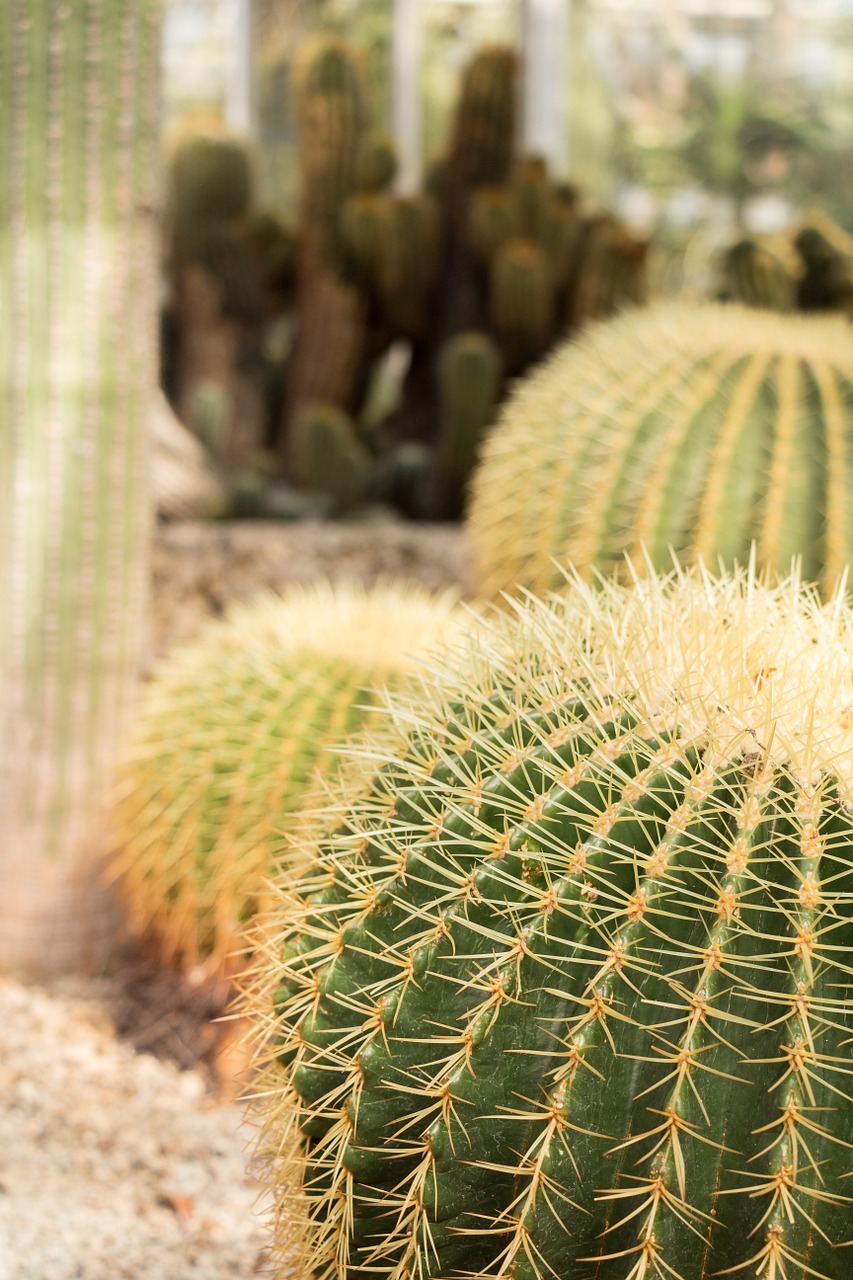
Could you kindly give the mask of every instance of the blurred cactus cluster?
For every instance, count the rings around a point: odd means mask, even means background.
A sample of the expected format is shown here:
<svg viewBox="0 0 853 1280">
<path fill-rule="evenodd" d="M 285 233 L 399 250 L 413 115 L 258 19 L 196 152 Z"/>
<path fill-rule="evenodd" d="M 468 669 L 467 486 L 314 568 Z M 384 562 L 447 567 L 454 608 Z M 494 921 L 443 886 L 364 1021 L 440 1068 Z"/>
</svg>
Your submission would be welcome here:
<svg viewBox="0 0 853 1280">
<path fill-rule="evenodd" d="M 645 301 L 647 246 L 607 210 L 587 206 L 577 188 L 554 180 L 541 157 L 520 154 L 516 144 L 519 64 L 515 52 L 498 44 L 481 48 L 464 68 L 446 150 L 427 172 L 423 190 L 405 195 L 393 191 L 397 162 L 393 143 L 373 126 L 366 66 L 342 35 L 323 32 L 304 39 L 294 58 L 291 110 L 296 125 L 300 196 L 296 221 L 257 205 L 252 154 L 232 136 L 188 133 L 173 145 L 169 166 L 161 373 L 164 389 L 177 415 L 205 445 L 226 494 L 211 514 L 276 517 L 459 518 L 467 482 L 482 437 L 509 382 L 587 322 Z"/>
</svg>

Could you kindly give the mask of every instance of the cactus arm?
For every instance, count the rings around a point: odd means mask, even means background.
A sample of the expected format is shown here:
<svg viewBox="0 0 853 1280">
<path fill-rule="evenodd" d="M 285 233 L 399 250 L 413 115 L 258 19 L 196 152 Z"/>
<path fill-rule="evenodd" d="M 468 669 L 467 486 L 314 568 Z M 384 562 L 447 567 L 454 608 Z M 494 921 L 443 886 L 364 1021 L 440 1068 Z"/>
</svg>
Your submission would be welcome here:
<svg viewBox="0 0 853 1280">
<path fill-rule="evenodd" d="M 742 555 L 749 542 L 749 535 L 742 525 L 752 514 L 747 498 L 752 486 L 752 478 L 744 463 L 742 451 L 749 448 L 751 440 L 749 428 L 758 426 L 762 420 L 761 392 L 770 361 L 770 356 L 757 355 L 744 361 L 737 372 L 737 380 L 729 394 L 727 410 L 720 424 L 704 480 L 703 491 L 698 511 L 694 536 L 696 554 L 711 563 L 715 554 Z M 721 547 L 721 539 L 727 543 L 725 553 Z"/>
</svg>

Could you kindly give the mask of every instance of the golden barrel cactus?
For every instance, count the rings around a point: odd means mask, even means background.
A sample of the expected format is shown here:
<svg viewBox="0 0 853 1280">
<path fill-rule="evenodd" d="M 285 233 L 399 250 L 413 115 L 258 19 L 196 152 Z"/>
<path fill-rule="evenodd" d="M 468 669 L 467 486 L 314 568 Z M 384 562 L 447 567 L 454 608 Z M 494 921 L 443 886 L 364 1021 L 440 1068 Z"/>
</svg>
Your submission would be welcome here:
<svg viewBox="0 0 853 1280">
<path fill-rule="evenodd" d="M 520 586 L 538 591 L 560 581 L 554 560 L 606 572 L 624 567 L 624 556 L 644 549 L 655 568 L 669 568 L 672 550 L 685 562 L 701 557 L 710 564 L 744 562 L 754 539 L 759 560 L 787 572 L 793 557 L 801 557 L 803 575 L 830 587 L 853 554 L 853 334 L 841 318 L 776 315 L 735 306 L 681 304 L 625 314 L 560 349 L 518 386 L 481 451 L 481 462 L 472 479 L 468 524 L 476 585 L 488 595 Z"/>
</svg>

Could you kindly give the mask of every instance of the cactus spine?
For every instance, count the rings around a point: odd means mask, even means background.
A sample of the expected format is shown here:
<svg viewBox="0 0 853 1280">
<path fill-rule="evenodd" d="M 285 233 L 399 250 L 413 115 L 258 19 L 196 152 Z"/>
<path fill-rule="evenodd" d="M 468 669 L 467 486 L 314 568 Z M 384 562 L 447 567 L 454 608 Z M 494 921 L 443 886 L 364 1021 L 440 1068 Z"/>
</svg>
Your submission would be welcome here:
<svg viewBox="0 0 853 1280">
<path fill-rule="evenodd" d="M 451 337 L 440 351 L 438 372 L 440 409 L 439 463 L 445 515 L 455 518 L 463 511 L 466 482 L 473 468 L 482 439 L 492 420 L 500 391 L 501 375 L 500 353 L 494 340 L 486 333 L 466 332 Z"/>
<path fill-rule="evenodd" d="M 98 900 L 92 885 L 98 841 L 92 818 L 134 685 L 139 657 L 148 527 L 148 435 L 156 373 L 156 283 L 155 206 L 159 5 L 147 0 L 7 0 L 0 18 L 0 186 L 0 486 L 3 634 L 0 644 L 0 812 L 0 964 L 66 969 L 92 957 Z"/>
<path fill-rule="evenodd" d="M 278 1055 L 257 1090 L 267 1121 L 261 1144 L 279 1195 L 280 1257 L 286 1262 L 295 1213 L 303 1213 L 306 1251 L 297 1272 L 320 1279 L 474 1276 L 481 1280 L 703 1280 L 734 1273 L 756 1280 L 842 1280 L 848 1273 L 853 1105 L 848 1081 L 853 1002 L 847 960 L 853 940 L 853 615 L 838 597 L 828 611 L 790 582 L 772 590 L 748 575 L 722 580 L 685 574 L 595 593 L 575 583 L 562 598 L 521 605 L 512 620 L 489 622 L 447 668 L 425 678 L 417 699 L 392 699 L 397 740 L 370 752 L 366 781 L 299 885 L 281 887 L 275 940 L 258 972 L 260 990 L 277 989 Z"/>
<path fill-rule="evenodd" d="M 434 596 L 416 586 L 381 585 L 368 592 L 353 586 L 320 583 L 235 608 L 226 620 L 211 624 L 196 642 L 168 658 L 149 686 L 121 772 L 114 813 L 116 875 L 120 876 L 131 923 L 163 961 L 221 966 L 236 943 L 242 923 L 251 915 L 264 893 L 263 881 L 283 845 L 283 833 L 314 784 L 315 771 L 329 777 L 341 759 L 332 749 L 363 725 L 375 697 L 371 690 L 383 681 L 402 681 L 415 662 L 410 655 L 422 652 L 452 630 L 455 601 L 450 593 Z"/>
<path fill-rule="evenodd" d="M 564 347 L 517 389 L 488 440 L 473 481 L 468 523 L 476 581 L 487 594 L 524 586 L 537 591 L 560 579 L 552 559 L 608 571 L 622 566 L 625 553 L 644 547 L 655 567 L 667 568 L 671 549 L 688 560 L 701 555 L 707 563 L 744 561 L 754 538 L 759 559 L 784 571 L 801 555 L 804 574 L 829 588 L 853 557 L 850 492 L 853 481 L 853 356 L 846 326 L 841 318 L 796 318 L 710 304 L 706 306 L 669 306 L 628 314 L 590 331 L 580 342 Z"/>
</svg>

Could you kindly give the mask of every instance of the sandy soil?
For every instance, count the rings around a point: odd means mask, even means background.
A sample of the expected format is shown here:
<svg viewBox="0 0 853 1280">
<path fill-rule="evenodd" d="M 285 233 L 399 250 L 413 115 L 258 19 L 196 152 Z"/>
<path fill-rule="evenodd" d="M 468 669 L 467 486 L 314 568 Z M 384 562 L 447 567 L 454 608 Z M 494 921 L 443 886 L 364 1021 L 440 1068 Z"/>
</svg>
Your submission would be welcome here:
<svg viewBox="0 0 853 1280">
<path fill-rule="evenodd" d="M 202 1075 L 137 1052 L 117 1039 L 109 1015 L 110 983 L 69 981 L 48 990 L 0 978 L 0 1280 L 245 1280 L 266 1274 L 262 1207 L 245 1148 L 251 1132 L 245 1125 L 241 1106 L 210 1093 Z"/>
</svg>

